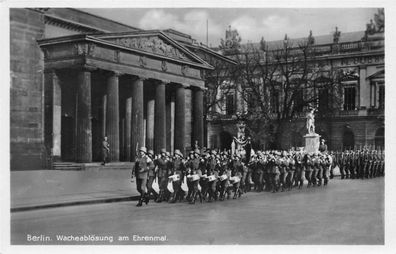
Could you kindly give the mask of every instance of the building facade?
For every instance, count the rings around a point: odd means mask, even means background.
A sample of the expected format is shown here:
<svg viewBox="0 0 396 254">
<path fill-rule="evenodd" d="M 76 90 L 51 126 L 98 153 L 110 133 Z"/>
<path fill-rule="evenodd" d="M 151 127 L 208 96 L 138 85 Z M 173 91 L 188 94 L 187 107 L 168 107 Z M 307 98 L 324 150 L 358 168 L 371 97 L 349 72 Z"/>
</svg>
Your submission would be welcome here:
<svg viewBox="0 0 396 254">
<path fill-rule="evenodd" d="M 292 40 L 295 46 L 292 50 L 298 50 L 298 42 L 312 39 L 312 49 L 315 53 L 316 60 L 324 62 L 327 67 L 341 70 L 344 74 L 344 78 L 340 80 L 341 84 L 340 103 L 336 111 L 331 114 L 317 115 L 316 120 L 316 131 L 327 142 L 329 149 L 334 150 L 356 149 L 364 147 L 384 149 L 384 132 L 385 88 L 384 57 L 385 53 L 384 42 L 383 10 L 378 11 L 375 25 L 372 20 L 367 26 L 366 31 L 361 31 L 344 34 L 337 30 L 331 35 L 318 36 Z M 217 107 L 209 118 L 207 139 L 208 147 L 219 147 L 223 149 L 229 149 L 232 141 L 232 137 L 237 135 L 237 113 L 242 114 L 246 112 L 249 105 L 240 93 L 241 89 L 237 82 L 235 90 L 225 96 L 221 107 Z M 287 121 L 281 135 L 277 141 L 278 145 L 274 145 L 273 137 L 269 137 L 262 142 L 255 142 L 254 147 L 262 149 L 287 149 L 304 146 L 304 136 L 307 132 L 305 122 L 306 107 L 297 117 Z M 245 54 L 247 45 L 239 45 L 238 53 L 227 52 L 227 45 L 235 45 L 228 49 L 232 52 L 240 40 L 238 34 L 230 30 L 226 34 L 226 39 L 222 42 L 223 48 L 223 53 L 231 58 L 237 54 Z M 272 111 L 277 112 L 282 110 L 280 98 L 282 96 L 281 91 L 274 91 L 268 100 Z M 291 40 L 285 36 L 285 40 L 266 42 L 268 52 L 274 51 L 287 41 Z M 260 47 L 259 43 L 249 46 Z M 320 108 L 320 104 L 315 106 Z"/>
<path fill-rule="evenodd" d="M 203 94 L 205 87 L 204 73 L 214 68 L 197 54 L 209 52 L 212 56 L 224 58 L 218 54 L 195 43 L 191 36 L 170 29 L 146 31 L 74 9 L 45 8 L 47 9 L 10 9 L 11 79 L 10 138 L 12 170 L 47 168 L 55 161 L 69 161 L 85 163 L 101 160 L 101 143 L 104 136 L 108 137 L 110 145 L 110 161 L 133 161 L 137 147 L 145 146 L 157 152 L 164 148 L 171 152 L 176 148 L 186 153 L 196 141 L 200 146 L 204 146 Z"/>
</svg>

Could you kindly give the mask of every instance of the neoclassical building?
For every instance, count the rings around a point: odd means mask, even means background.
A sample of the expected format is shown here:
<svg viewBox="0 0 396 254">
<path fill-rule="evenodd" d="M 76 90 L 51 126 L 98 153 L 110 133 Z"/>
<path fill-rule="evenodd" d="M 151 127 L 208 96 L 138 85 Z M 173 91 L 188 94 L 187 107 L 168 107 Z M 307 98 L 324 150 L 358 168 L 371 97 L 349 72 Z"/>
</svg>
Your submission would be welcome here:
<svg viewBox="0 0 396 254">
<path fill-rule="evenodd" d="M 333 35 L 320 35 L 312 37 L 312 49 L 315 54 L 315 59 L 332 69 L 337 69 L 345 73 L 341 83 L 340 104 L 335 112 L 331 114 L 324 114 L 316 118 L 316 130 L 326 141 L 330 149 L 335 150 L 356 149 L 364 147 L 384 149 L 385 71 L 385 63 L 384 30 L 380 28 L 381 24 L 376 24 L 371 20 L 365 30 L 347 33 L 343 33 L 337 30 Z M 224 99 L 220 107 L 215 108 L 208 118 L 208 147 L 219 147 L 223 149 L 229 149 L 232 141 L 232 137 L 237 135 L 237 113 L 243 113 L 247 111 L 248 104 L 239 91 L 237 82 L 235 91 L 226 90 L 228 94 L 219 97 Z M 281 135 L 280 140 L 276 140 L 278 148 L 285 149 L 304 146 L 304 136 L 307 132 L 305 126 L 305 114 L 303 110 L 298 117 L 287 121 L 286 126 Z M 260 43 L 253 43 L 249 45 L 240 44 L 237 53 L 227 53 L 227 48 L 239 43 L 236 30 L 229 29 L 223 42 L 223 53 L 231 58 L 235 58 L 235 54 L 245 54 L 247 46 L 260 48 Z M 281 97 L 283 92 L 277 91 L 271 94 L 271 109 L 279 113 L 282 109 Z M 267 52 L 275 51 L 282 47 L 284 40 L 277 41 L 266 41 Z M 264 149 L 274 149 L 274 141 L 270 137 L 262 143 L 256 143 L 254 147 Z M 298 43 L 308 38 L 288 39 L 294 47 L 289 49 L 298 51 Z M 327 101 L 326 94 L 324 94 L 320 100 Z M 381 9 L 377 15 L 381 17 Z"/>
<path fill-rule="evenodd" d="M 10 9 L 11 108 L 10 112 L 11 124 L 10 128 L 11 170 L 47 168 L 55 161 L 69 161 L 83 163 L 101 161 L 101 142 L 106 135 L 109 140 L 111 161 L 133 161 L 137 147 L 145 146 L 157 152 L 162 148 L 172 151 L 177 148 L 186 153 L 197 141 L 200 146 L 204 146 L 203 95 L 205 87 L 204 73 L 214 68 L 204 59 L 206 55 L 228 61 L 226 58 L 194 41 L 191 36 L 172 30 L 143 30 L 74 9 Z"/>
</svg>

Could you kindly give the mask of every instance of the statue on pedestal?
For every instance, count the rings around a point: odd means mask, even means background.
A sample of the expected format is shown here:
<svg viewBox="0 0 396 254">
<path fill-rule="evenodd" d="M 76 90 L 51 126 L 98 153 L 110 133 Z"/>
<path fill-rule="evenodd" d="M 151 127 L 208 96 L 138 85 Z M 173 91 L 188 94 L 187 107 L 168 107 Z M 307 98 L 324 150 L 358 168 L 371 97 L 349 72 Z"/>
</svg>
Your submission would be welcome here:
<svg viewBox="0 0 396 254">
<path fill-rule="evenodd" d="M 312 153 L 310 152 L 315 153 L 319 151 L 319 141 L 320 135 L 316 134 L 315 131 L 315 117 L 314 112 L 315 114 L 315 108 L 310 108 L 310 111 L 307 113 L 306 118 L 307 118 L 306 123 L 306 127 L 308 131 L 307 135 L 304 136 L 305 140 L 305 146 L 304 150 L 307 152 Z"/>
<path fill-rule="evenodd" d="M 315 114 L 315 110 L 316 109 L 312 108 L 311 109 L 306 116 L 307 118 L 306 126 L 308 131 L 308 134 L 315 134 L 315 117 L 314 112 Z"/>
</svg>

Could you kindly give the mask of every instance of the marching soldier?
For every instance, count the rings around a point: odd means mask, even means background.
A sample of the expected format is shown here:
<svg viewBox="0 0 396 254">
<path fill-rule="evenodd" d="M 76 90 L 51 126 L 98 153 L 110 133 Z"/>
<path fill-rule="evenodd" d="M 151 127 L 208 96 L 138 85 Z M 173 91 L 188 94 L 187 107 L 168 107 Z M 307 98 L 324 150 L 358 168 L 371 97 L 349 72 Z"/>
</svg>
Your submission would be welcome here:
<svg viewBox="0 0 396 254">
<path fill-rule="evenodd" d="M 302 154 L 298 152 L 296 155 L 295 160 L 296 172 L 296 184 L 298 184 L 298 188 L 301 189 L 303 186 L 304 180 L 304 176 L 305 170 L 304 172 L 303 158 Z"/>
<path fill-rule="evenodd" d="M 311 153 L 309 154 L 305 154 L 303 161 L 303 163 L 305 170 L 305 177 L 308 181 L 307 189 L 308 188 L 312 185 L 312 176 L 313 166 L 312 155 Z"/>
<path fill-rule="evenodd" d="M 137 205 L 138 207 L 142 206 L 143 201 L 145 201 L 147 205 L 148 203 L 148 199 L 146 194 L 147 192 L 146 188 L 149 168 L 149 164 L 151 160 L 147 155 L 147 150 L 145 147 L 141 147 L 139 151 L 139 155 L 135 163 L 135 171 L 137 190 L 140 194 L 140 198 Z"/>
<path fill-rule="evenodd" d="M 192 154 L 193 158 L 190 160 L 189 165 L 191 170 L 189 180 L 191 188 L 192 186 L 192 191 L 190 199 L 190 204 L 195 204 L 195 202 L 198 195 L 200 199 L 200 203 L 202 203 L 202 197 L 201 192 L 199 188 L 199 179 L 201 178 L 202 174 L 200 167 L 200 153 L 198 149 L 195 149 L 193 153 Z"/>
<path fill-rule="evenodd" d="M 157 169 L 158 182 L 159 184 L 160 192 L 156 201 L 157 202 L 161 202 L 165 200 L 165 193 L 167 185 L 168 179 L 168 159 L 166 154 L 166 150 L 163 148 L 161 150 L 159 158 L 155 161 Z"/>
<path fill-rule="evenodd" d="M 171 203 L 175 203 L 176 201 L 180 201 L 182 200 L 184 195 L 182 192 L 183 192 L 181 188 L 181 182 L 183 178 L 184 166 L 183 159 L 183 155 L 180 151 L 179 149 L 176 149 L 174 153 L 174 159 L 172 163 L 171 172 L 172 181 L 174 193 L 173 194 L 170 201 Z"/>
<path fill-rule="evenodd" d="M 190 151 L 189 156 L 185 164 L 187 179 L 188 192 L 187 195 L 186 200 L 190 202 L 192 198 L 193 188 L 194 188 L 193 185 L 192 177 L 193 173 L 193 165 L 195 157 L 194 155 L 194 151 Z"/>
<path fill-rule="evenodd" d="M 207 162 L 207 166 L 208 186 L 208 191 L 209 197 L 208 202 L 212 202 L 212 200 L 217 200 L 217 195 L 216 191 L 218 174 L 218 162 L 216 156 L 217 153 L 214 149 L 208 161 Z"/>
<path fill-rule="evenodd" d="M 154 198 L 154 200 L 156 200 L 158 195 L 155 192 L 152 187 L 156 175 L 155 172 L 154 156 L 154 152 L 153 150 L 149 150 L 147 154 L 150 160 L 148 162 L 148 175 L 147 190 L 146 201 L 145 199 L 146 205 L 149 201 L 150 195 L 153 194 Z"/>
<path fill-rule="evenodd" d="M 324 186 L 327 186 L 328 184 L 329 178 L 329 174 L 330 170 L 332 167 L 333 161 L 333 157 L 329 154 L 325 155 L 325 156 L 323 168 L 323 174 L 324 182 Z"/>
<path fill-rule="evenodd" d="M 271 184 L 272 193 L 278 192 L 279 190 L 279 186 L 280 172 L 279 167 L 281 162 L 280 162 L 279 158 L 275 157 L 274 155 L 281 155 L 276 152 L 275 154 L 273 155 L 271 155 L 269 163 L 270 168 Z"/>
<path fill-rule="evenodd" d="M 288 160 L 286 157 L 286 152 L 284 151 L 279 159 L 280 161 L 279 165 L 280 177 L 281 190 L 282 192 L 285 190 L 286 184 L 287 173 L 286 169 L 288 168 L 289 164 Z"/>
<path fill-rule="evenodd" d="M 294 176 L 296 168 L 294 156 L 291 155 L 287 158 L 289 166 L 287 168 L 287 173 L 286 184 L 289 191 L 291 190 L 293 186 Z"/>
<path fill-rule="evenodd" d="M 233 199 L 236 199 L 237 197 L 241 197 L 242 194 L 241 185 L 243 168 L 240 155 L 234 155 L 233 162 L 232 160 L 231 167 L 231 183 L 233 184 L 234 194 Z"/>
<path fill-rule="evenodd" d="M 224 201 L 227 191 L 229 184 L 229 179 L 231 175 L 229 169 L 228 170 L 229 163 L 227 155 L 225 152 L 221 158 L 220 164 L 219 179 L 219 199 L 220 201 Z"/>
</svg>

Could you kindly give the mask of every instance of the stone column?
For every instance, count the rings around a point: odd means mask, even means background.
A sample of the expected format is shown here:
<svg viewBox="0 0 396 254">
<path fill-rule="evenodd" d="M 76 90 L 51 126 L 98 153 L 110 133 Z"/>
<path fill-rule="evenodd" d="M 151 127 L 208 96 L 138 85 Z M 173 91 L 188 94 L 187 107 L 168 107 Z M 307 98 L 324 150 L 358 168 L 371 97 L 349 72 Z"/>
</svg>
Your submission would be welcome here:
<svg viewBox="0 0 396 254">
<path fill-rule="evenodd" d="M 162 148 L 166 148 L 166 105 L 165 101 L 166 97 L 165 90 L 165 85 L 166 83 L 162 81 L 163 82 L 158 82 L 156 86 L 155 103 L 155 124 L 154 135 L 155 149 L 155 153 L 158 154 Z"/>
<path fill-rule="evenodd" d="M 194 147 L 195 141 L 198 141 L 198 145 L 202 148 L 204 145 L 204 121 L 203 114 L 203 90 L 199 88 L 195 88 L 193 92 L 193 144 L 192 144 Z"/>
<path fill-rule="evenodd" d="M 173 154 L 174 148 L 174 129 L 175 103 L 175 99 L 174 94 L 172 90 L 171 89 L 168 93 L 168 97 L 166 105 L 166 116 L 167 134 L 166 132 L 167 139 L 166 143 L 167 145 L 166 149 L 172 154 Z"/>
<path fill-rule="evenodd" d="M 76 147 L 76 158 L 77 162 L 92 162 L 92 133 L 91 110 L 91 70 L 87 69 L 82 69 L 78 74 L 77 94 L 76 109 L 77 132 Z"/>
<path fill-rule="evenodd" d="M 107 81 L 107 105 L 106 128 L 106 132 L 110 146 L 110 161 L 119 161 L 120 155 L 120 140 L 119 133 L 120 135 L 119 120 L 119 78 L 120 74 L 113 72 L 108 76 Z"/>
<path fill-rule="evenodd" d="M 52 133 L 53 137 L 52 144 L 52 153 L 54 160 L 62 158 L 61 157 L 61 112 L 62 114 L 61 107 L 61 86 L 58 78 L 56 74 L 54 72 L 53 87 L 53 113 L 53 124 L 52 129 L 53 129 Z"/>
<path fill-rule="evenodd" d="M 154 145 L 154 134 L 155 108 L 155 100 L 153 99 L 149 99 L 147 102 L 146 129 L 146 146 L 148 150 L 153 149 Z"/>
<path fill-rule="evenodd" d="M 44 126 L 45 132 L 45 143 L 49 150 L 51 149 L 53 160 L 58 160 L 61 156 L 61 87 L 58 76 L 54 70 L 45 71 L 45 107 L 44 111 L 45 117 L 45 122 Z"/>
<path fill-rule="evenodd" d="M 106 94 L 102 96 L 102 100 L 101 117 L 101 127 L 102 135 L 101 139 L 103 139 L 106 135 L 106 122 L 107 100 L 107 96 Z"/>
<path fill-rule="evenodd" d="M 185 127 L 185 90 L 184 86 L 180 86 L 176 88 L 176 92 L 175 113 L 175 129 L 174 134 L 175 138 L 174 145 L 174 149 L 178 149 L 183 153 L 184 153 L 184 149 Z"/>
<path fill-rule="evenodd" d="M 138 78 L 133 82 L 132 89 L 132 96 L 133 94 L 132 101 L 132 140 L 131 144 L 132 156 L 132 161 L 136 160 L 135 159 L 136 153 L 136 149 L 137 149 L 144 144 L 144 119 L 143 114 L 144 108 L 143 101 L 144 103 L 143 84 L 144 79 Z"/>
<path fill-rule="evenodd" d="M 125 155 L 125 159 L 126 161 L 130 161 L 131 157 L 131 135 L 132 129 L 131 125 L 132 121 L 132 97 L 128 97 L 126 100 L 126 105 L 125 128 L 125 150 L 126 148 Z"/>
</svg>

